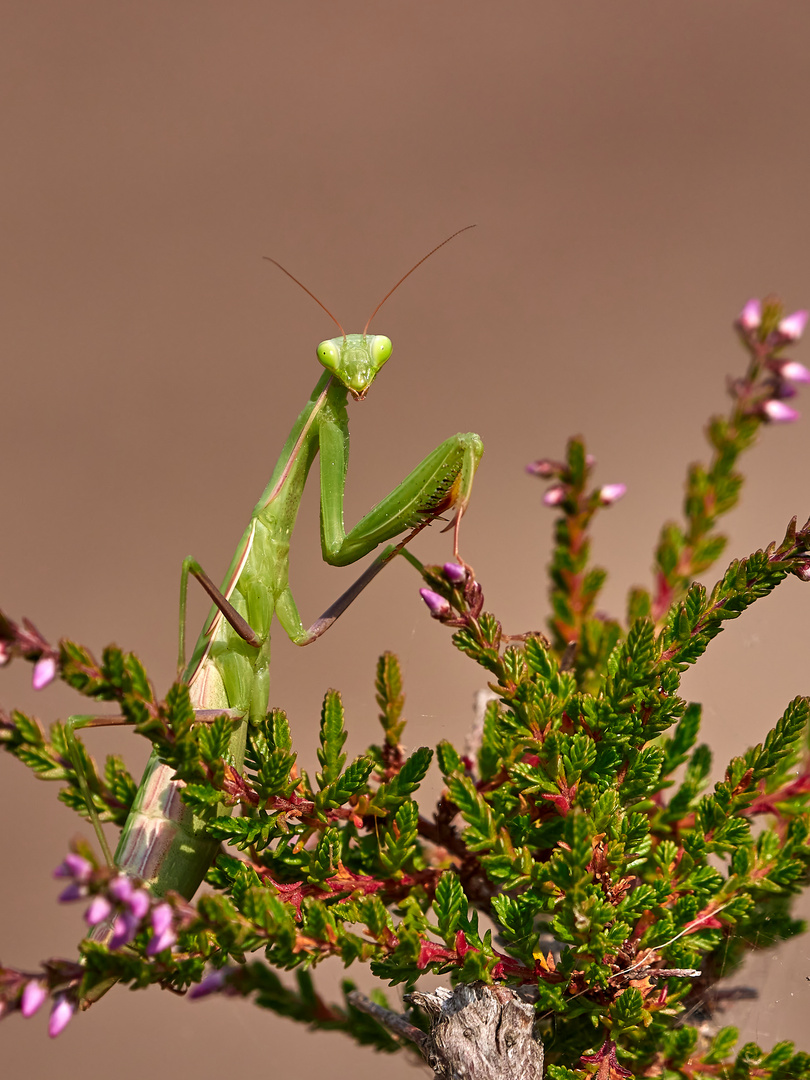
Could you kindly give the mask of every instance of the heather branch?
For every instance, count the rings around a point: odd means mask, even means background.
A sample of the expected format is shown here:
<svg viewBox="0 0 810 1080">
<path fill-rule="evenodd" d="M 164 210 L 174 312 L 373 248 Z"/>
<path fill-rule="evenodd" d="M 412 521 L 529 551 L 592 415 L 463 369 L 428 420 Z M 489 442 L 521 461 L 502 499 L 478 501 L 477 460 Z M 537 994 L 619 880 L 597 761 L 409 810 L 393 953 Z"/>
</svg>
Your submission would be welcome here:
<svg viewBox="0 0 810 1080">
<path fill-rule="evenodd" d="M 806 581 L 810 570 L 810 521 L 797 531 L 795 516 L 789 524 L 784 539 L 777 549 L 775 542 L 745 559 L 735 560 L 708 596 L 702 586 L 693 584 L 682 603 L 671 609 L 667 625 L 660 637 L 661 652 L 660 659 L 665 662 L 673 662 L 682 670 L 700 656 L 712 638 L 721 631 L 723 622 L 737 617 L 756 600 L 768 594 L 790 573 Z"/>
<path fill-rule="evenodd" d="M 415 1026 L 403 1016 L 388 1009 L 376 1003 L 357 990 L 353 990 L 347 996 L 348 1002 L 357 1009 L 369 1015 L 384 1027 L 391 1031 L 398 1037 L 413 1042 L 424 1056 L 427 1039 L 425 1032 Z"/>
<path fill-rule="evenodd" d="M 594 458 L 587 453 L 582 438 L 569 440 L 565 462 L 542 459 L 527 465 L 527 473 L 546 481 L 553 481 L 542 498 L 545 505 L 560 510 L 554 529 L 555 546 L 549 568 L 552 644 L 560 656 L 570 651 L 573 658 L 572 667 L 581 686 L 586 686 L 589 678 L 603 663 L 618 637 L 618 626 L 607 619 L 594 617 L 595 605 L 606 580 L 606 571 L 599 567 L 589 566 L 591 543 L 590 528 L 596 512 L 618 501 L 626 492 L 625 485 L 616 483 L 589 490 L 588 486 L 595 464 Z"/>
<path fill-rule="evenodd" d="M 714 452 L 708 467 L 695 463 L 689 467 L 683 508 L 685 520 L 683 526 L 669 522 L 662 528 L 655 554 L 655 593 L 649 611 L 656 623 L 661 623 L 672 605 L 680 601 L 694 579 L 712 565 L 724 550 L 727 540 L 715 527 L 719 519 L 737 505 L 743 481 L 735 466 L 741 453 L 753 446 L 763 424 L 792 422 L 799 414 L 784 402 L 795 394 L 794 383 L 808 381 L 808 371 L 800 364 L 784 359 L 782 354 L 785 347 L 796 342 L 804 329 L 807 313 L 799 311 L 787 317 L 779 300 L 768 298 L 761 306 L 757 300 L 749 302 L 735 323 L 741 341 L 748 354 L 748 365 L 745 375 L 727 383 L 732 405 L 727 417 L 713 416 L 705 432 Z M 637 615 L 641 596 L 637 593 L 632 599 Z"/>
</svg>

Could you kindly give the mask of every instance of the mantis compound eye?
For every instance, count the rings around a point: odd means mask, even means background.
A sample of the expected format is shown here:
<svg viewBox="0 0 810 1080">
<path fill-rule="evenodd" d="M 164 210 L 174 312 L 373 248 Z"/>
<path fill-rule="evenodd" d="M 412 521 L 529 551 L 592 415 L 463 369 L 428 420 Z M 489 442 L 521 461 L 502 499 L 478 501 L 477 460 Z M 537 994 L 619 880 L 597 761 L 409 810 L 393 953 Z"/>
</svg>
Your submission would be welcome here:
<svg viewBox="0 0 810 1080">
<path fill-rule="evenodd" d="M 387 337 L 380 335 L 375 335 L 371 345 L 371 354 L 374 365 L 377 370 L 390 358 L 393 347 L 391 340 Z"/>
<path fill-rule="evenodd" d="M 326 340 L 319 345 L 317 349 L 317 356 L 322 365 L 331 371 L 334 371 L 339 363 L 340 355 L 339 349 L 333 340 Z"/>
</svg>

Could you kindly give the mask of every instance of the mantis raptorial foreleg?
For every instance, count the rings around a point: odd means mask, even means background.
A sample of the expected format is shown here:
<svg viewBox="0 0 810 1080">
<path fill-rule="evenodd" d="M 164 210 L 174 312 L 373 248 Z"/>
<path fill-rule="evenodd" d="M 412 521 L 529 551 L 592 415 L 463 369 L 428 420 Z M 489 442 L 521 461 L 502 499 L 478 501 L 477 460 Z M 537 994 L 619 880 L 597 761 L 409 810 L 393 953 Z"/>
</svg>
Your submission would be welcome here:
<svg viewBox="0 0 810 1080">
<path fill-rule="evenodd" d="M 352 563 L 408 528 L 417 532 L 447 509 L 454 507 L 459 518 L 466 504 L 480 453 L 478 436 L 458 435 L 449 439 L 424 459 L 413 472 L 346 534 L 343 524 L 344 483 L 347 463 L 347 444 L 340 434 L 329 427 L 321 435 L 321 522 L 323 558 L 331 565 L 342 566 Z M 323 616 L 309 629 L 304 628 L 288 585 L 276 601 L 276 614 L 289 637 L 297 644 L 310 644 L 343 611 L 361 590 L 353 587 L 344 596 L 347 602 L 340 607 L 328 624 L 324 625 Z M 383 552 L 372 576 L 376 574 L 396 552 Z M 372 579 L 363 574 L 363 587 Z"/>
<path fill-rule="evenodd" d="M 318 638 L 417 532 L 447 511 L 453 512 L 454 556 L 463 563 L 458 548 L 458 526 L 469 499 L 473 478 L 484 447 L 475 433 L 455 435 L 440 445 L 355 526 L 346 532 L 343 520 L 344 493 L 348 459 L 347 399 L 362 400 L 393 349 L 389 338 L 367 334 L 368 322 L 362 334 L 347 335 L 339 325 L 341 336 L 318 345 L 317 356 L 325 370 L 290 433 L 269 482 L 252 515 L 220 590 L 193 558 L 183 563 L 180 606 L 180 666 L 198 719 L 225 712 L 245 719 L 236 729 L 228 751 L 232 765 L 241 768 L 248 719 L 265 716 L 269 693 L 270 630 L 274 614 L 292 641 L 302 646 Z M 206 834 L 205 825 L 182 802 L 170 767 L 162 765 L 153 753 L 114 857 L 119 868 L 145 880 L 158 896 L 173 888 L 188 898 L 195 892 L 217 847 Z M 407 531 L 408 535 L 395 546 L 388 546 L 352 585 L 307 629 L 301 620 L 289 584 L 289 544 L 307 477 L 318 451 L 321 455 L 320 474 L 321 541 L 324 561 L 339 566 L 351 564 Z M 189 663 L 185 665 L 185 614 L 189 573 L 201 582 L 214 604 Z M 155 813 L 155 807 L 171 807 L 164 819 Z M 96 726 L 87 717 L 79 726 Z"/>
</svg>

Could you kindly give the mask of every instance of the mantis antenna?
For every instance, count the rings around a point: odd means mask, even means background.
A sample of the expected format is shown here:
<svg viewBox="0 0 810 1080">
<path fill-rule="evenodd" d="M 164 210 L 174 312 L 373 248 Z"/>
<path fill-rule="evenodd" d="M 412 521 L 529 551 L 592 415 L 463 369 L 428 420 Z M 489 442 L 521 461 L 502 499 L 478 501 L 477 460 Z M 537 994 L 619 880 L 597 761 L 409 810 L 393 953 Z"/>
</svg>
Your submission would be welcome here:
<svg viewBox="0 0 810 1080">
<path fill-rule="evenodd" d="M 407 278 L 423 263 L 436 252 L 460 234 L 476 226 L 474 223 L 456 231 L 432 249 L 409 269 L 385 295 L 375 308 L 365 325 L 361 336 L 365 338 L 369 326 L 374 317 L 386 301 Z M 337 319 L 312 291 L 308 288 L 278 261 L 268 256 L 263 256 L 264 259 L 272 263 L 293 281 L 319 305 L 338 327 L 345 341 L 347 337 L 345 330 Z"/>
<path fill-rule="evenodd" d="M 475 224 L 471 224 L 456 231 L 436 246 L 411 267 L 385 295 L 374 310 L 365 325 L 362 335 L 364 339 L 369 326 L 374 317 L 386 301 L 404 281 L 412 273 L 424 262 L 437 251 L 463 232 L 475 227 Z"/>
<path fill-rule="evenodd" d="M 268 256 L 263 256 L 263 258 L 272 263 L 291 279 L 317 303 L 326 313 L 338 327 L 345 341 L 347 336 L 343 327 L 333 314 L 329 310 L 310 290 L 278 261 Z"/>
</svg>

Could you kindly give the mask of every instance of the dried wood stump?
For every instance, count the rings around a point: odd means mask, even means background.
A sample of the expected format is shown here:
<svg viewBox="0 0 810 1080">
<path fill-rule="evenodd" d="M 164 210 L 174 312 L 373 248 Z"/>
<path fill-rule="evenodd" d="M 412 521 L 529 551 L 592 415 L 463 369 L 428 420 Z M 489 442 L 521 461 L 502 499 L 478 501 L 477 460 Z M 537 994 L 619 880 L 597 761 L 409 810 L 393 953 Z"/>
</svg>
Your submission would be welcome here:
<svg viewBox="0 0 810 1080">
<path fill-rule="evenodd" d="M 422 1009 L 430 1016 L 431 1026 L 427 1036 L 404 1018 L 376 1005 L 356 991 L 349 996 L 352 1004 L 373 1016 L 392 1031 L 415 1042 L 436 1077 L 442 1080 L 543 1080 L 543 1045 L 534 1035 L 534 1010 L 510 988 L 475 983 L 458 985 L 453 991 L 442 988 L 431 994 L 415 992 L 406 999 Z"/>
</svg>

